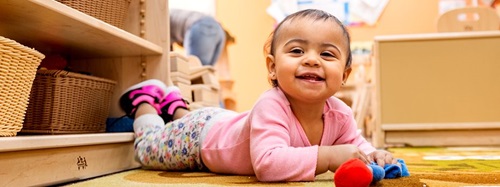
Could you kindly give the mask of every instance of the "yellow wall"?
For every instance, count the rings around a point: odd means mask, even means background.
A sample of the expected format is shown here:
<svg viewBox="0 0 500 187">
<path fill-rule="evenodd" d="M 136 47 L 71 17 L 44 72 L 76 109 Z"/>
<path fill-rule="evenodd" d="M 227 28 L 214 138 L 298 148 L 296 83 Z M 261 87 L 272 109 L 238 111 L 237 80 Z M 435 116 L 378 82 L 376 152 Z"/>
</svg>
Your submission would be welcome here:
<svg viewBox="0 0 500 187">
<path fill-rule="evenodd" d="M 274 21 L 265 11 L 270 2 L 260 0 L 256 1 L 240 0 L 217 0 L 216 12 L 216 16 L 222 24 L 236 39 L 236 43 L 230 46 L 228 50 L 231 74 L 235 82 L 233 90 L 236 94 L 236 103 L 238 111 L 242 111 L 249 110 L 262 92 L 270 87 L 267 81 L 267 75 L 265 65 L 265 60 L 263 54 L 263 45 L 267 37 L 273 28 Z"/>
<path fill-rule="evenodd" d="M 404 34 L 421 33 L 436 32 L 438 13 L 438 4 L 439 0 L 390 0 L 379 19 L 378 23 L 374 26 L 356 27 L 351 27 L 350 30 L 353 41 L 363 41 L 372 40 L 374 36 L 379 35 Z"/>
<path fill-rule="evenodd" d="M 273 28 L 274 20 L 265 11 L 271 1 L 225 0 L 216 0 L 216 16 L 227 30 L 236 38 L 236 43 L 229 47 L 230 70 L 235 82 L 233 90 L 236 94 L 237 102 L 237 111 L 242 111 L 249 110 L 262 92 L 271 87 L 267 81 L 267 76 L 263 52 L 263 45 L 266 39 Z M 375 35 L 403 34 L 436 32 L 436 21 L 438 14 L 438 4 L 439 0 L 390 0 L 380 18 L 378 23 L 374 26 L 354 27 L 350 28 L 353 41 L 371 41 Z"/>
</svg>

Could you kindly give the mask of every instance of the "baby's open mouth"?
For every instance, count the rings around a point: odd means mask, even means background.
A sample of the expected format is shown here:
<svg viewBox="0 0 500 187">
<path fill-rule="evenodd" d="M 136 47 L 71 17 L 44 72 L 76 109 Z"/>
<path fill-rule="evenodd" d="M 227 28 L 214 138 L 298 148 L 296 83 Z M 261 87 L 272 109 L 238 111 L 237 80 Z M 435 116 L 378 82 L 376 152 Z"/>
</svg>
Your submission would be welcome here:
<svg viewBox="0 0 500 187">
<path fill-rule="evenodd" d="M 316 81 L 322 81 L 325 79 L 316 75 L 308 74 L 306 75 L 296 76 L 296 78 L 307 80 Z"/>
</svg>

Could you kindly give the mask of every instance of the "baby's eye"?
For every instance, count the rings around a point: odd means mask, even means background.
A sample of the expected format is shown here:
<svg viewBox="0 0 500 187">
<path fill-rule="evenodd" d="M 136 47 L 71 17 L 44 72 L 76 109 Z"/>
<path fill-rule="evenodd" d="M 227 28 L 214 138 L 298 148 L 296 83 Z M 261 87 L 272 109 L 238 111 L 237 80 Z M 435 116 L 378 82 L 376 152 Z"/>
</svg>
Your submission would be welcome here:
<svg viewBox="0 0 500 187">
<path fill-rule="evenodd" d="M 333 53 L 329 52 L 323 52 L 322 51 L 321 56 L 331 57 L 335 57 L 335 55 Z"/>
<path fill-rule="evenodd" d="M 303 50 L 302 50 L 298 48 L 295 48 L 290 51 L 291 53 L 300 54 L 304 53 Z"/>
</svg>

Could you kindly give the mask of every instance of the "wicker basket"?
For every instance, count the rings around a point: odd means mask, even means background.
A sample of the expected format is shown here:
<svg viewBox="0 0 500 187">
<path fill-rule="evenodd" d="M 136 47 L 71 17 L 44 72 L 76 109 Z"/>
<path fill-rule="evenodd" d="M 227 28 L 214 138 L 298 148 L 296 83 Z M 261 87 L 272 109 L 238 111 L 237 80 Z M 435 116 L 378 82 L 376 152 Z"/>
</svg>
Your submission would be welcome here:
<svg viewBox="0 0 500 187">
<path fill-rule="evenodd" d="M 24 46 L 12 40 L 0 36 L 0 136 L 15 136 L 21 129 L 23 125 L 23 121 L 27 106 L 30 92 L 37 68 L 41 61 L 45 56 L 37 51 Z"/>
<path fill-rule="evenodd" d="M 91 16 L 101 20 L 117 27 L 123 29 L 124 23 L 130 3 L 130 0 L 55 0 L 62 3 L 68 6 Z"/>
<path fill-rule="evenodd" d="M 21 133 L 53 134 L 76 133 L 91 133 L 104 132 L 106 127 L 106 121 L 110 107 L 111 99 L 116 82 L 110 80 L 82 74 L 59 70 L 38 70 L 34 81 L 29 103 L 23 128 Z"/>
</svg>

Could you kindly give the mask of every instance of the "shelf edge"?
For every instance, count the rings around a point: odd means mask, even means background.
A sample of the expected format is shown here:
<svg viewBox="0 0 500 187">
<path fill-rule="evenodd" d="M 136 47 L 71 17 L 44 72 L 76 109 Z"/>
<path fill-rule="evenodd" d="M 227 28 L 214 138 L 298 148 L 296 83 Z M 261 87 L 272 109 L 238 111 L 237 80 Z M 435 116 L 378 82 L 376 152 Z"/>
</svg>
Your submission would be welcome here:
<svg viewBox="0 0 500 187">
<path fill-rule="evenodd" d="M 40 135 L 26 136 L 4 137 L 0 137 L 0 153 L 4 152 L 15 151 L 21 151 L 39 149 L 44 149 L 66 147 L 89 145 L 106 144 L 113 143 L 130 142 L 134 141 L 134 134 L 130 132 L 128 133 L 104 133 L 82 134 L 58 135 Z"/>
</svg>

